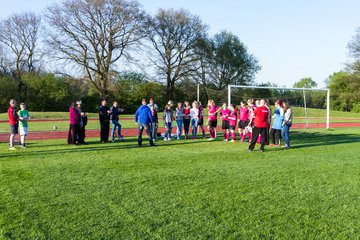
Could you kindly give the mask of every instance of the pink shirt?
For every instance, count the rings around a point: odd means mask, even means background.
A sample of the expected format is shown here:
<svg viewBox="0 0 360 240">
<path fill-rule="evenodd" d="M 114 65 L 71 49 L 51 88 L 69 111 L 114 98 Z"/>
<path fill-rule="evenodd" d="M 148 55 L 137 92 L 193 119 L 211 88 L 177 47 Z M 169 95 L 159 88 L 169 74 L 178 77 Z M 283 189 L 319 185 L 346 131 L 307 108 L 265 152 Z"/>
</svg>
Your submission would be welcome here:
<svg viewBox="0 0 360 240">
<path fill-rule="evenodd" d="M 228 118 L 230 114 L 230 110 L 228 109 L 222 109 L 220 113 L 221 117 L 220 117 L 224 122 L 224 120 L 228 121 L 229 119 Z"/>
<path fill-rule="evenodd" d="M 216 111 L 218 110 L 218 107 L 214 105 L 212 106 L 210 106 L 209 109 L 209 120 L 212 121 L 216 121 L 217 119 L 217 115 Z"/>
<path fill-rule="evenodd" d="M 236 111 L 232 111 L 229 116 L 229 118 L 228 116 L 230 126 L 236 126 L 237 120 L 237 113 Z"/>
<path fill-rule="evenodd" d="M 250 112 L 248 108 L 244 107 L 240 107 L 239 112 L 239 117 L 240 121 L 247 121 L 249 118 Z"/>
</svg>

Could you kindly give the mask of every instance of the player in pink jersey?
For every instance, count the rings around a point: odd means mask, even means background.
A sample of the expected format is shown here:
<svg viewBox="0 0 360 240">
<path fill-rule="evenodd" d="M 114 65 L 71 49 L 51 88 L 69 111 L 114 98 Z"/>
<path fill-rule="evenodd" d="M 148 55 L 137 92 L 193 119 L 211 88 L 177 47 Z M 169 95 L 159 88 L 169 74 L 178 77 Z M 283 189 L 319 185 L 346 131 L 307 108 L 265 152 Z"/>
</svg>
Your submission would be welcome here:
<svg viewBox="0 0 360 240">
<path fill-rule="evenodd" d="M 232 137 L 232 138 L 231 142 L 235 142 L 236 138 L 236 134 L 235 132 L 237 120 L 237 114 L 236 105 L 232 104 L 230 106 L 230 114 L 228 118 L 229 120 L 229 127 Z"/>
<path fill-rule="evenodd" d="M 217 114 L 220 110 L 220 108 L 215 105 L 214 101 L 210 99 L 208 102 L 208 124 L 210 135 L 210 139 L 208 140 L 214 140 L 215 138 L 215 130 L 217 127 Z"/>
<path fill-rule="evenodd" d="M 251 142 L 252 133 L 252 129 L 254 124 L 253 119 L 254 121 L 254 113 L 253 113 L 255 109 L 256 108 L 254 104 L 254 100 L 252 99 L 250 99 L 246 102 L 248 103 L 249 115 L 249 121 L 247 129 L 247 135 L 249 139 L 249 142 Z"/>
<path fill-rule="evenodd" d="M 250 112 L 245 101 L 242 101 L 239 110 L 239 115 L 238 130 L 240 137 L 240 141 L 243 142 L 245 138 L 245 136 L 248 132 L 246 129 L 249 123 Z"/>
<path fill-rule="evenodd" d="M 222 128 L 224 136 L 224 141 L 228 141 L 229 139 L 229 120 L 228 118 L 230 114 L 230 112 L 229 108 L 228 108 L 226 103 L 223 103 L 222 108 L 220 112 L 220 118 L 222 121 Z"/>
</svg>

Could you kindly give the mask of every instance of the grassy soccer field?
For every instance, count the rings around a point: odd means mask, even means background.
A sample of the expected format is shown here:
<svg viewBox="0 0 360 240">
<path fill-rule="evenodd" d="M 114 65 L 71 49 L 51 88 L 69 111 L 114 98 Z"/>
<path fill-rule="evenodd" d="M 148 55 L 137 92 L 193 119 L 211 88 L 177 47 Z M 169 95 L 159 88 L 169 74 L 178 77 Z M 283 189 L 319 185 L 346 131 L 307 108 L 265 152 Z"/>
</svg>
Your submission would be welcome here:
<svg viewBox="0 0 360 240">
<path fill-rule="evenodd" d="M 29 148 L 11 152 L 7 150 L 7 144 L 0 144 L 0 239 L 189 239 L 357 239 L 360 234 L 360 166 L 359 162 L 360 148 L 360 129 L 340 129 L 336 130 L 308 130 L 304 132 L 292 132 L 293 149 L 269 148 L 262 155 L 258 150 L 250 153 L 245 151 L 248 145 L 239 143 L 209 142 L 205 140 L 187 141 L 159 142 L 159 146 L 154 148 L 147 147 L 137 148 L 135 139 L 126 139 L 125 143 L 103 144 L 94 143 L 84 146 L 66 146 L 62 140 L 29 142 Z"/>
</svg>

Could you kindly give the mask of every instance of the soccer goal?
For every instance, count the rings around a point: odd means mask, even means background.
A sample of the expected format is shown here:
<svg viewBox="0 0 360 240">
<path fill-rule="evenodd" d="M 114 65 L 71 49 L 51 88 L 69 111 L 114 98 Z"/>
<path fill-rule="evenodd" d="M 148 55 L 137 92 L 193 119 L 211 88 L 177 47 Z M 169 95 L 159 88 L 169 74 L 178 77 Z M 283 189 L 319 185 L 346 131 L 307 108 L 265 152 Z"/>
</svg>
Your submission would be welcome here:
<svg viewBox="0 0 360 240">
<path fill-rule="evenodd" d="M 277 87 L 255 86 L 228 85 L 228 105 L 233 103 L 238 105 L 241 101 L 249 99 L 259 99 L 263 98 L 269 100 L 272 105 L 274 104 L 275 100 L 279 99 L 283 101 L 288 101 L 295 110 L 295 122 L 303 122 L 306 128 L 317 126 L 325 125 L 328 130 L 330 127 L 330 89 L 312 88 L 295 88 Z"/>
</svg>

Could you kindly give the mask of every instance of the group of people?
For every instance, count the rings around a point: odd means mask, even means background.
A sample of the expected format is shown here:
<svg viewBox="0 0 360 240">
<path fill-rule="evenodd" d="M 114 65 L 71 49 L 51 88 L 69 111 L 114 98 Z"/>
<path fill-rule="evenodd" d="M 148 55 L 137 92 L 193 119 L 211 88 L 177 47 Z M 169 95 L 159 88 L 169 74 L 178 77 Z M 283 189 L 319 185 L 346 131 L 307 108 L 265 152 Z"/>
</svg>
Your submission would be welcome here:
<svg viewBox="0 0 360 240">
<path fill-rule="evenodd" d="M 255 101 L 251 98 L 247 102 L 242 101 L 239 108 L 232 103 L 229 107 L 225 102 L 219 108 L 213 100 L 208 100 L 207 109 L 208 116 L 206 125 L 210 135 L 209 141 L 215 140 L 217 135 L 218 115 L 222 122 L 221 126 L 223 133 L 224 141 L 236 142 L 236 127 L 238 130 L 240 141 L 244 142 L 246 137 L 250 144 L 248 150 L 252 151 L 257 143 L 261 143 L 260 151 L 264 151 L 265 145 L 275 146 L 279 146 L 283 138 L 285 142 L 284 148 L 290 148 L 290 141 L 289 132 L 293 119 L 293 115 L 292 110 L 288 102 L 283 102 L 278 99 L 275 103 L 275 109 L 273 115 L 268 101 L 263 99 Z M 196 139 L 200 130 L 201 137 L 205 138 L 204 115 L 204 109 L 199 101 L 195 101 L 191 103 L 187 101 L 177 103 L 174 109 L 173 101 L 169 101 L 166 105 L 162 117 L 162 119 L 166 130 L 163 139 L 166 141 L 172 141 L 172 136 L 173 122 L 176 121 L 176 139 Z M 149 137 L 150 146 L 155 146 L 155 141 L 162 135 L 158 133 L 159 115 L 159 107 L 151 97 L 148 104 L 146 99 L 142 99 L 142 105 L 135 111 L 134 120 L 138 128 L 138 145 L 142 147 L 142 138 L 144 129 Z M 113 102 L 112 106 L 108 107 L 107 100 L 102 100 L 98 110 L 100 125 L 100 140 L 103 144 L 109 141 L 110 124 L 111 122 L 111 139 L 113 142 L 117 139 L 122 142 L 121 125 L 119 122 L 119 115 L 125 111 L 118 107 L 117 101 Z M 25 103 L 20 104 L 21 111 L 16 110 L 17 102 L 12 98 L 8 112 L 8 116 L 11 130 L 10 141 L 10 150 L 14 149 L 14 139 L 19 130 L 21 147 L 26 148 L 25 139 L 28 133 L 28 122 L 30 115 Z M 70 123 L 68 138 L 68 144 L 85 144 L 85 130 L 88 120 L 87 113 L 83 110 L 81 101 L 77 101 L 72 103 L 69 109 Z"/>
<path fill-rule="evenodd" d="M 111 131 L 111 139 L 113 143 L 116 136 L 120 142 L 123 140 L 123 136 L 121 134 L 121 125 L 119 122 L 119 116 L 124 110 L 118 107 L 118 102 L 114 101 L 112 106 L 108 108 L 108 104 L 107 100 L 102 100 L 101 104 L 98 109 L 100 126 L 100 142 L 105 143 L 109 141 L 110 122 L 112 126 Z M 88 120 L 87 113 L 83 110 L 81 101 L 77 101 L 72 103 L 69 109 L 70 119 L 70 125 L 68 137 L 68 144 L 85 144 L 85 128 L 87 124 Z"/>
<path fill-rule="evenodd" d="M 222 107 L 218 107 L 213 100 L 209 100 L 207 107 L 208 116 L 206 124 L 210 135 L 209 141 L 215 140 L 217 134 L 218 114 L 222 122 L 222 126 L 224 141 L 236 142 L 236 127 L 238 129 L 240 141 L 244 142 L 247 136 L 249 144 L 249 151 L 253 150 L 257 142 L 261 144 L 260 151 L 264 151 L 265 145 L 276 146 L 280 146 L 282 137 L 285 142 L 284 148 L 290 148 L 290 142 L 289 131 L 292 124 L 293 116 L 292 110 L 288 102 L 282 102 L 278 99 L 275 103 L 275 110 L 272 116 L 269 102 L 263 99 L 255 101 L 250 98 L 247 102 L 243 101 L 238 109 L 236 105 L 232 104 L 228 107 L 226 103 L 222 103 Z M 189 139 L 189 131 L 191 126 L 191 138 L 196 139 L 199 129 L 203 138 L 205 138 L 204 117 L 204 110 L 200 102 L 195 101 L 190 104 L 187 100 L 183 103 L 179 102 L 173 110 L 173 102 L 169 101 L 166 105 L 163 114 L 163 122 L 166 130 L 164 136 L 164 141 L 172 141 L 172 136 L 173 122 L 176 121 L 176 139 L 181 140 L 182 138 Z M 137 110 L 134 118 L 135 122 L 138 126 L 138 145 L 142 146 L 142 135 L 144 128 L 148 134 L 150 146 L 154 146 L 154 143 L 158 136 L 158 114 L 159 108 L 151 97 L 149 105 L 144 98 L 142 104 Z M 268 143 L 271 139 L 271 144 Z"/>
<path fill-rule="evenodd" d="M 28 120 L 31 118 L 29 112 L 25 103 L 20 103 L 20 109 L 21 110 L 17 111 L 17 103 L 15 99 L 11 99 L 10 101 L 10 105 L 8 109 L 8 118 L 10 126 L 10 139 L 9 150 L 15 150 L 14 139 L 15 141 L 15 136 L 20 133 L 20 147 L 22 148 L 26 148 L 26 142 L 25 144 L 26 137 L 28 133 Z"/>
</svg>

